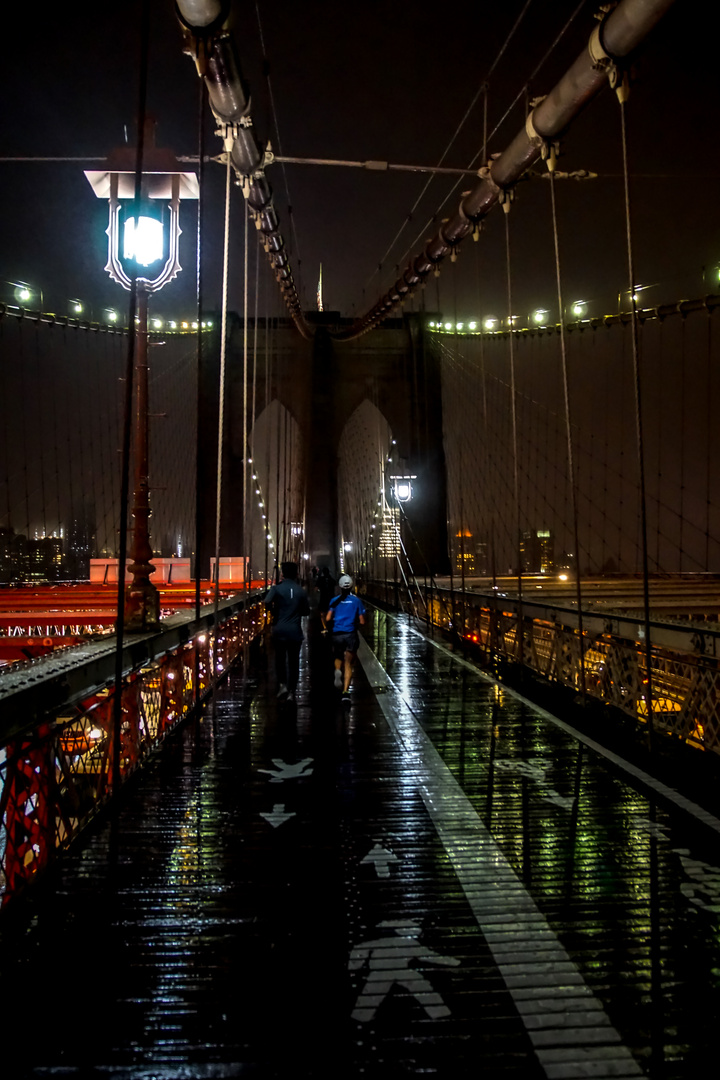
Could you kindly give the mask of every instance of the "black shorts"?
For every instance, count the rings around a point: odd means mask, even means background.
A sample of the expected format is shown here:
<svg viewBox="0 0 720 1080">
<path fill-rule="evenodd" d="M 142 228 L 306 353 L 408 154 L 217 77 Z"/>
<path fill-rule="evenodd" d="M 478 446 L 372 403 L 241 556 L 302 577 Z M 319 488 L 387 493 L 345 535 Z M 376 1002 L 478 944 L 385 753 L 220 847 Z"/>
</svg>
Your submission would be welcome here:
<svg viewBox="0 0 720 1080">
<path fill-rule="evenodd" d="M 359 638 L 357 630 L 347 632 L 333 633 L 333 650 L 336 658 L 341 659 L 346 651 L 356 655 L 359 645 Z"/>
</svg>

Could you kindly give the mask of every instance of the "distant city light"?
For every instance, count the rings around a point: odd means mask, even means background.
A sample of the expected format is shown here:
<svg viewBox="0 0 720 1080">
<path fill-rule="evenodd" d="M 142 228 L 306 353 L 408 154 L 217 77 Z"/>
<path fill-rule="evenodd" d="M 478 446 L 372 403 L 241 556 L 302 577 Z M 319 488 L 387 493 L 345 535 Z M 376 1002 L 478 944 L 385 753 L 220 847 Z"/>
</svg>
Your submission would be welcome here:
<svg viewBox="0 0 720 1080">
<path fill-rule="evenodd" d="M 447 330 L 451 330 L 452 328 L 452 324 L 451 322 L 447 322 L 444 324 L 444 328 Z"/>
<path fill-rule="evenodd" d="M 470 330 L 473 331 L 477 329 L 477 322 L 473 321 L 468 324 Z"/>
<path fill-rule="evenodd" d="M 69 302 L 71 310 L 74 314 L 81 314 L 83 310 L 83 306 L 81 300 L 70 300 Z"/>
<path fill-rule="evenodd" d="M 462 322 L 458 322 L 456 325 L 456 329 L 458 330 L 462 330 L 464 326 L 464 323 Z"/>
<path fill-rule="evenodd" d="M 106 309 L 105 312 L 107 321 L 114 323 L 118 320 L 118 313 L 113 309 Z"/>
<path fill-rule="evenodd" d="M 175 321 L 171 321 L 169 324 L 170 329 L 174 330 L 177 329 L 177 324 Z"/>
<path fill-rule="evenodd" d="M 543 324 L 547 321 L 548 311 L 544 309 L 537 309 L 533 314 L 532 318 L 535 323 L 539 325 Z"/>
<path fill-rule="evenodd" d="M 493 330 L 497 325 L 497 319 L 493 317 L 489 317 L 484 320 L 484 326 L 486 330 Z"/>
<path fill-rule="evenodd" d="M 153 328 L 157 329 L 161 329 L 163 325 L 162 319 L 156 318 L 152 320 L 152 324 Z"/>
<path fill-rule="evenodd" d="M 585 302 L 578 301 L 573 304 L 572 308 L 572 312 L 577 318 L 584 314 L 586 307 Z"/>
</svg>

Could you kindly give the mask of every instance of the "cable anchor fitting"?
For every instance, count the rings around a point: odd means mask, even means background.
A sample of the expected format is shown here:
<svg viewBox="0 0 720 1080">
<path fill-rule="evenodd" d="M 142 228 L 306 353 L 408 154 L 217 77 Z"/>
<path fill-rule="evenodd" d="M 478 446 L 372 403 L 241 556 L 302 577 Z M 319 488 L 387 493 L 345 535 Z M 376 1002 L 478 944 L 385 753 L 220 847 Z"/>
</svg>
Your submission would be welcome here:
<svg viewBox="0 0 720 1080">
<path fill-rule="evenodd" d="M 560 143 L 546 138 L 539 133 L 534 124 L 534 115 L 536 107 L 546 98 L 534 98 L 532 102 L 533 108 L 527 115 L 525 127 L 527 136 L 532 145 L 540 150 L 541 159 L 546 162 L 549 173 L 555 172 L 557 159 L 560 152 Z"/>
<path fill-rule="evenodd" d="M 513 200 L 514 202 L 514 189 L 507 188 L 509 189 L 501 189 L 498 196 L 498 201 L 503 209 L 504 213 L 509 214 Z"/>
<path fill-rule="evenodd" d="M 611 87 L 615 92 L 621 105 L 628 99 L 630 89 L 628 71 L 618 59 L 607 52 L 602 41 L 602 32 L 606 13 L 597 27 L 593 30 L 588 43 L 588 50 L 594 69 L 605 73 Z"/>
</svg>

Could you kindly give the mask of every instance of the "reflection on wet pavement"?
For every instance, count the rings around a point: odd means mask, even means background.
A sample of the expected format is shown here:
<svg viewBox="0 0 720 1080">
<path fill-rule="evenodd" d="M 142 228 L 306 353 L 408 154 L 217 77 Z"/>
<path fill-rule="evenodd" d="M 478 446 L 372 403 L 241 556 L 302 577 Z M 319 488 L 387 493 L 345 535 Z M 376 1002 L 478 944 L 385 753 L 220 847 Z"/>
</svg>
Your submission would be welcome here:
<svg viewBox="0 0 720 1080">
<path fill-rule="evenodd" d="M 706 1075 L 720 999 L 720 827 L 634 777 L 630 769 L 542 712 L 415 632 L 404 620 L 375 613 L 354 681 L 351 709 L 340 706 L 324 639 L 311 633 L 304 648 L 297 707 L 278 703 L 264 654 L 247 682 L 234 670 L 207 712 L 171 738 L 126 794 L 114 825 L 106 819 L 0 924 L 2 1005 L 5 1028 L 21 1034 L 23 1061 L 13 1074 L 150 1078 L 365 1076 L 517 1077 L 650 1076 L 672 1080 Z"/>
</svg>

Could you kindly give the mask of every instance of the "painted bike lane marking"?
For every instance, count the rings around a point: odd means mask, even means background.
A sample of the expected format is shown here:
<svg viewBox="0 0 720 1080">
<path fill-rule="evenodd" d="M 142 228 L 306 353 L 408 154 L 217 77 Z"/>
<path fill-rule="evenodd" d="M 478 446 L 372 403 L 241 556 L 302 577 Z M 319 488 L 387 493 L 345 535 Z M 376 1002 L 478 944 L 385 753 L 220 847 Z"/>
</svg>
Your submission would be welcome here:
<svg viewBox="0 0 720 1080">
<path fill-rule="evenodd" d="M 407 770 L 417 777 L 418 789 L 480 929 L 526 1029 L 538 1059 L 547 1076 L 639 1077 L 644 1074 L 597 999 L 504 855 L 392 681 L 363 638 L 358 654 L 371 686 L 378 688 L 377 700 L 389 726 L 407 756 Z"/>
</svg>

